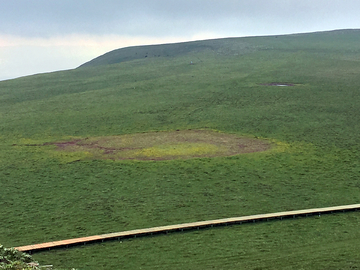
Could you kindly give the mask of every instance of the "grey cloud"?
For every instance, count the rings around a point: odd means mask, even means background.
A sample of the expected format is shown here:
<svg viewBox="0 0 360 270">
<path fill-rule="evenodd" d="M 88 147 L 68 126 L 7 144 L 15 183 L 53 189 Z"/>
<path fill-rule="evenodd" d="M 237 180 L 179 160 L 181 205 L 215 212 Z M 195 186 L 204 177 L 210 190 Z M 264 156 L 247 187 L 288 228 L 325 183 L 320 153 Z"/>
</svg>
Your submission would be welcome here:
<svg viewBox="0 0 360 270">
<path fill-rule="evenodd" d="M 157 36 L 193 34 L 200 31 L 214 31 L 228 33 L 250 33 L 259 34 L 259 28 L 262 32 L 267 31 L 272 34 L 278 31 L 285 32 L 314 30 L 328 26 L 327 29 L 338 28 L 360 27 L 357 11 L 360 10 L 360 0 L 301 0 L 237 0 L 184 0 L 180 1 L 168 0 L 134 0 L 130 1 L 96 0 L 10 0 L 0 0 L 1 4 L 0 15 L 0 33 L 27 36 L 48 36 L 72 33 L 98 34 L 139 35 Z"/>
</svg>

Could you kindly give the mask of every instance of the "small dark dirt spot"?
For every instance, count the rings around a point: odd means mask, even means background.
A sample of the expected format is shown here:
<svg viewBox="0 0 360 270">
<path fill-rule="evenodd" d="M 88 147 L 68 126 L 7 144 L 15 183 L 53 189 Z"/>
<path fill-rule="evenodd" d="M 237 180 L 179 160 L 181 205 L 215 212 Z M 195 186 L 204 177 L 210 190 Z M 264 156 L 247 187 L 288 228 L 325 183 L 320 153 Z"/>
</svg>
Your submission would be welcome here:
<svg viewBox="0 0 360 270">
<path fill-rule="evenodd" d="M 270 86 L 295 86 L 295 84 L 291 83 L 274 82 L 273 82 L 271 83 L 263 83 L 259 85 Z"/>
</svg>

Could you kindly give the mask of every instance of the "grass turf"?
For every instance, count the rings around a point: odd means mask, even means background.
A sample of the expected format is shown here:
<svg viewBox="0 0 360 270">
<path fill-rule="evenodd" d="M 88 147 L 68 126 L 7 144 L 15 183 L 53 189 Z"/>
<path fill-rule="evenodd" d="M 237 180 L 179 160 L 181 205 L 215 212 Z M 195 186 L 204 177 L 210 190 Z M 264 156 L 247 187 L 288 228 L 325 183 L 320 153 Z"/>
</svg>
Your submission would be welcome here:
<svg viewBox="0 0 360 270">
<path fill-rule="evenodd" d="M 253 214 L 358 203 L 360 190 L 359 119 L 360 52 L 358 31 L 338 31 L 303 35 L 222 40 L 223 46 L 167 56 L 136 59 L 110 65 L 100 65 L 0 82 L 0 221 L 0 242 L 8 247 L 146 227 Z M 219 228 L 213 231 L 175 235 L 130 241 L 121 246 L 117 243 L 39 254 L 35 257 L 44 264 L 60 262 L 58 266 L 71 266 L 89 269 L 107 269 L 120 264 L 123 269 L 140 268 L 144 263 L 147 268 L 203 268 L 207 265 L 218 269 L 242 266 L 250 268 L 293 265 L 297 268 L 331 269 L 360 267 L 357 249 L 359 214 L 353 213 L 320 219 L 313 218 L 244 227 Z M 38 146 L 45 143 L 90 137 L 119 135 L 155 131 L 168 131 L 204 128 L 214 129 L 238 135 L 265 138 L 278 146 L 272 151 L 227 157 L 207 158 L 189 160 L 143 161 L 78 160 L 84 158 L 84 153 L 65 154 L 54 151 L 55 145 Z M 248 246 L 252 256 L 235 256 L 239 246 Z M 218 238 L 215 251 L 209 248 L 212 233 Z M 273 82 L 295 84 L 287 87 L 272 86 Z M 259 237 L 270 235 L 268 241 L 257 242 Z M 276 242 L 282 235 L 284 248 Z M 71 265 L 61 259 L 64 253 Z M 227 250 L 214 256 L 216 250 Z M 192 256 L 176 256 L 187 252 Z M 331 230 L 338 231 L 337 236 L 332 235 Z"/>
</svg>

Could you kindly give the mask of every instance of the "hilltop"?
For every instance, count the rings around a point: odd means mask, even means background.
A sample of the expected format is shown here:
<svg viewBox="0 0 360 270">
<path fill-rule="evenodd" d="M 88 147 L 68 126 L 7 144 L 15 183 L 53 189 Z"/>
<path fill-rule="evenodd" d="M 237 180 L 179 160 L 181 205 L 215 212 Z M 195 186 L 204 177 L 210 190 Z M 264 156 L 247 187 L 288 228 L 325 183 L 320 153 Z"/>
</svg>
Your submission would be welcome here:
<svg viewBox="0 0 360 270">
<path fill-rule="evenodd" d="M 253 49 L 240 39 L 235 38 L 233 39 L 224 39 L 200 41 L 189 42 L 157 45 L 137 46 L 118 49 L 107 53 L 92 60 L 80 66 L 81 67 L 86 67 L 104 65 L 113 64 L 146 58 L 169 57 L 175 57 L 206 52 L 210 52 L 222 54 L 229 51 L 245 53 Z"/>
<path fill-rule="evenodd" d="M 317 42 L 323 42 L 326 47 L 330 45 L 328 41 L 342 41 L 344 46 L 348 46 L 348 42 L 359 42 L 360 29 L 352 29 L 350 30 L 338 30 L 322 32 L 287 35 L 279 35 L 263 37 L 255 37 L 229 38 L 206 40 L 168 44 L 153 45 L 128 47 L 114 50 L 109 52 L 81 65 L 80 67 L 87 67 L 114 64 L 146 58 L 169 57 L 176 57 L 186 55 L 194 55 L 205 52 L 209 52 L 221 55 L 234 55 L 245 54 L 261 50 L 266 50 L 271 49 L 270 45 L 277 45 L 278 49 L 291 45 L 294 49 L 298 48 L 304 49 L 308 46 L 313 47 L 313 43 L 314 39 L 322 39 Z M 340 43 L 336 42 L 333 46 L 339 47 Z"/>
</svg>

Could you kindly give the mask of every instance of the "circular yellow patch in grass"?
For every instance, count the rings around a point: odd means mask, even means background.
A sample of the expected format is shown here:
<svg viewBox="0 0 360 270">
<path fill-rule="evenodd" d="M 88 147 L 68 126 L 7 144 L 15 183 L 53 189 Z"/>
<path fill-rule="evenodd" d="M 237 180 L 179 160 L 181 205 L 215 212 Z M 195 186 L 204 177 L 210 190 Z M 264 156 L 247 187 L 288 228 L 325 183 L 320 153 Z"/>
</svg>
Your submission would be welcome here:
<svg viewBox="0 0 360 270">
<path fill-rule="evenodd" d="M 123 160 L 127 159 L 144 160 L 159 160 L 184 159 L 204 157 L 231 156 L 239 154 L 264 151 L 270 149 L 271 146 L 269 142 L 258 139 L 243 137 L 239 137 L 233 134 L 229 134 L 206 130 L 183 130 L 185 131 L 155 132 L 143 133 L 114 136 L 94 137 L 71 141 L 55 143 L 59 150 L 65 151 L 76 152 L 80 151 L 90 153 L 94 158 L 101 159 Z"/>
</svg>

